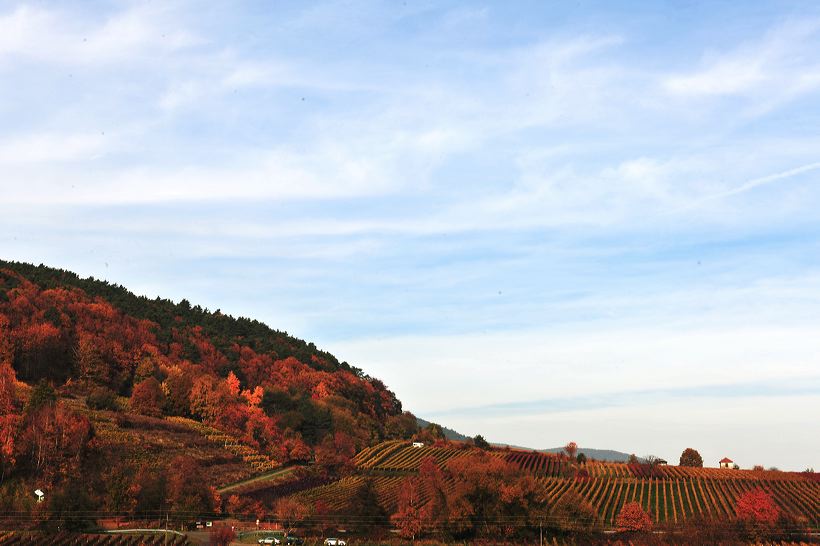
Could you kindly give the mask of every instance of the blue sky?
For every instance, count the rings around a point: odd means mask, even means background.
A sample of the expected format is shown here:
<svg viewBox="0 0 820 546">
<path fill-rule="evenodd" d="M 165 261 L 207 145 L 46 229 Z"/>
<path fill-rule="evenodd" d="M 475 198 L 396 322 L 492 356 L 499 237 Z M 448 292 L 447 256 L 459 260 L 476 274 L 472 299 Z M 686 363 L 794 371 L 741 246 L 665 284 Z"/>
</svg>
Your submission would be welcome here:
<svg viewBox="0 0 820 546">
<path fill-rule="evenodd" d="M 709 465 L 728 455 L 743 466 L 820 467 L 820 184 L 820 6 L 813 2 L 698 3 L 522 2 L 242 2 L 201 4 L 172 2 L 0 2 L 0 255 L 61 267 L 126 285 L 137 293 L 181 299 L 255 318 L 305 338 L 384 379 L 414 413 L 466 432 L 517 445 L 548 448 L 574 440 L 580 445 L 659 455 L 674 462 L 685 447 L 697 447 Z"/>
</svg>

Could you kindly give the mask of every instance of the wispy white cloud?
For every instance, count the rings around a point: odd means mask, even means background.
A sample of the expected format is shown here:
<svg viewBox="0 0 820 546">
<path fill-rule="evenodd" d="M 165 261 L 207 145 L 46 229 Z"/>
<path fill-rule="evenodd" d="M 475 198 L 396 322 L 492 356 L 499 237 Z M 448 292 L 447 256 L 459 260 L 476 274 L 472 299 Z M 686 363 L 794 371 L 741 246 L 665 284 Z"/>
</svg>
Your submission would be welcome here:
<svg viewBox="0 0 820 546">
<path fill-rule="evenodd" d="M 801 21 L 791 20 L 777 25 L 761 38 L 756 38 L 727 52 L 711 52 L 703 59 L 701 67 L 693 71 L 670 75 L 662 79 L 662 87 L 673 96 L 694 98 L 725 97 L 745 97 L 754 101 L 754 105 L 746 106 L 746 114 L 760 115 L 779 105 L 820 88 L 820 62 L 815 56 L 804 54 L 820 45 L 820 21 L 809 18 Z"/>
<path fill-rule="evenodd" d="M 136 6 L 117 13 L 101 21 L 91 21 L 76 17 L 76 11 L 64 11 L 21 5 L 11 11 L 0 15 L 0 62 L 9 58 L 33 60 L 50 63 L 89 64 L 110 63 L 136 57 L 147 59 L 164 51 L 172 51 L 191 46 L 200 40 L 187 31 L 174 28 L 163 17 L 166 10 L 152 6 Z"/>
<path fill-rule="evenodd" d="M 77 133 L 62 134 L 56 133 L 36 133 L 0 140 L 0 165 L 33 163 L 40 164 L 53 162 L 88 161 L 98 158 L 105 150 L 109 149 L 110 141 L 115 138 L 112 134 L 107 137 L 101 134 Z"/>
</svg>

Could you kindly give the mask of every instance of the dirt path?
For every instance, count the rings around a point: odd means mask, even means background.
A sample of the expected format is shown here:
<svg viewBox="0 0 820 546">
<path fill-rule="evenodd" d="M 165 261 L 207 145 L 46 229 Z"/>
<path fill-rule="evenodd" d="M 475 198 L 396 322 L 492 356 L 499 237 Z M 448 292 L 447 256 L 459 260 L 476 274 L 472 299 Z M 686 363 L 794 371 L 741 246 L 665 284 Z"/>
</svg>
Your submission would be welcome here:
<svg viewBox="0 0 820 546">
<path fill-rule="evenodd" d="M 288 474 L 293 472 L 296 466 L 291 466 L 289 467 L 279 468 L 230 484 L 217 489 L 217 492 L 221 494 L 227 493 L 231 491 L 246 485 L 276 477 L 285 476 Z"/>
</svg>

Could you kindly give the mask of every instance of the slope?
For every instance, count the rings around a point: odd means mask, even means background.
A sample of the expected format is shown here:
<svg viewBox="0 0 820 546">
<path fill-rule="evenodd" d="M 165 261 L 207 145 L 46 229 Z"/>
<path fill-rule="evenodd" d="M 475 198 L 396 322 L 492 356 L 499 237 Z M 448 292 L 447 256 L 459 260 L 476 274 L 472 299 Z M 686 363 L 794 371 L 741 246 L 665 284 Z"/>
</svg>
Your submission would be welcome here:
<svg viewBox="0 0 820 546">
<path fill-rule="evenodd" d="M 56 517 L 72 503 L 97 511 L 150 515 L 151 511 L 170 510 L 190 518 L 192 513 L 222 509 L 215 488 L 254 477 L 285 465 L 297 465 L 316 460 L 330 471 L 357 451 L 383 439 L 406 436 L 409 414 L 402 414 L 400 403 L 384 384 L 313 345 L 249 319 L 231 317 L 182 302 L 137 297 L 122 287 L 49 267 L 0 261 L 0 510 L 32 514 L 31 493 L 35 488 L 47 491 L 48 513 Z"/>
</svg>

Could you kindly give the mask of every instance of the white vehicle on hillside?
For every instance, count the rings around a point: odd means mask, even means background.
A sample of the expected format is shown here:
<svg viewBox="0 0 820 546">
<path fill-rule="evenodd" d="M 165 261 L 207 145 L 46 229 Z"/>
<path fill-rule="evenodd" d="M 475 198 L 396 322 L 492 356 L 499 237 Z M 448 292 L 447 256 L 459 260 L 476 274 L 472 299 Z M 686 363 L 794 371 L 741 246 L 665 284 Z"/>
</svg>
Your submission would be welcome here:
<svg viewBox="0 0 820 546">
<path fill-rule="evenodd" d="M 324 541 L 324 545 L 327 546 L 347 546 L 346 542 L 344 540 L 337 538 L 326 538 Z"/>
</svg>

